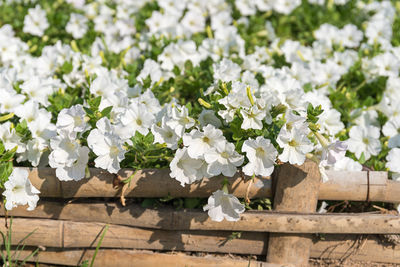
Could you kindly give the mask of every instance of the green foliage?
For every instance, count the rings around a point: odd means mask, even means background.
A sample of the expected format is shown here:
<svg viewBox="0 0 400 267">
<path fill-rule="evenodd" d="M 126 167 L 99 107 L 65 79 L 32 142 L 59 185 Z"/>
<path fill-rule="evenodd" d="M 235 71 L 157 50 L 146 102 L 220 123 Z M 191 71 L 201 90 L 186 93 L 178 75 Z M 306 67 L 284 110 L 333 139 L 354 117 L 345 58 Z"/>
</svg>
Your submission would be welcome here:
<svg viewBox="0 0 400 267">
<path fill-rule="evenodd" d="M 0 139 L 0 188 L 4 188 L 4 185 L 8 178 L 11 174 L 13 170 L 13 161 L 16 151 L 18 147 L 14 147 L 14 148 L 8 151 L 7 150 L 6 151 L 3 143 Z"/>
<path fill-rule="evenodd" d="M 169 162 L 173 157 L 173 152 L 165 147 L 165 145 L 159 144 L 153 144 L 154 138 L 153 133 L 149 133 L 145 136 L 138 132 L 136 132 L 134 137 L 131 138 L 132 144 L 125 144 L 129 151 L 125 154 L 125 158 L 120 165 L 136 169 L 155 168 L 163 168 L 169 166 Z"/>
<path fill-rule="evenodd" d="M 23 259 L 19 261 L 20 257 L 20 253 L 26 248 L 24 243 L 35 231 L 35 230 L 31 232 L 18 242 L 17 246 L 14 252 L 12 252 L 12 223 L 13 219 L 11 217 L 10 222 L 8 229 L 6 233 L 0 232 L 0 234 L 2 237 L 3 241 L 1 245 L 1 249 L 0 253 L 4 266 L 10 267 L 25 266 L 25 264 L 29 259 L 33 257 L 39 252 L 39 248 L 36 249 Z"/>
</svg>

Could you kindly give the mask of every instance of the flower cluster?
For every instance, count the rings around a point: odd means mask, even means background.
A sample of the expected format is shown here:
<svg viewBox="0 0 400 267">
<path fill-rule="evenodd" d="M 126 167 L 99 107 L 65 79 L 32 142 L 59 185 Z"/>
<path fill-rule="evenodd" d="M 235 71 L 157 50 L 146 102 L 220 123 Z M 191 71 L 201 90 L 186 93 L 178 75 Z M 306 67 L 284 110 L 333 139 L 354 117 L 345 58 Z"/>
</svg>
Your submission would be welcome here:
<svg viewBox="0 0 400 267">
<path fill-rule="evenodd" d="M 62 181 L 77 181 L 88 177 L 88 167 L 97 167 L 116 174 L 122 168 L 170 167 L 170 176 L 183 186 L 217 176 L 232 177 L 240 170 L 250 179 L 255 176 L 270 177 L 276 165 L 284 162 L 300 165 L 308 158 L 318 162 L 323 180 L 327 179 L 325 169 L 361 171 L 363 164 L 375 170 L 389 170 L 393 179 L 400 178 L 400 59 L 399 10 L 389 1 L 333 0 L 286 0 L 228 1 L 224 0 L 94 1 L 26 1 L 8 0 L 0 4 L 0 115 L 4 118 L 0 123 L 0 138 L 5 150 L 15 149 L 15 163 L 24 166 L 49 166 L 56 169 L 56 177 Z M 38 191 L 30 183 L 25 172 L 15 169 L 5 184 L 6 209 L 27 203 L 32 210 L 36 205 Z M 238 220 L 245 207 L 239 200 L 229 193 L 225 183 L 222 189 L 212 193 L 205 208 L 213 220 Z M 24 11 L 23 16 L 14 14 L 15 6 Z"/>
</svg>

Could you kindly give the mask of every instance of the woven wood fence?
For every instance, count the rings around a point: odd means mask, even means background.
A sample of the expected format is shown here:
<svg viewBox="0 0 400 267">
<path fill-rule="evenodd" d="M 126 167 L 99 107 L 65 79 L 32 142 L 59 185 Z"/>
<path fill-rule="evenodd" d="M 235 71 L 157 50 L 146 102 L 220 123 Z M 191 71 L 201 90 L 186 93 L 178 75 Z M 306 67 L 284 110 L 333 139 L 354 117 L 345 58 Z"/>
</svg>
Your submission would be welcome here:
<svg viewBox="0 0 400 267">
<path fill-rule="evenodd" d="M 306 162 L 303 166 L 283 165 L 270 177 L 257 177 L 252 181 L 239 173 L 230 180 L 230 192 L 239 197 L 262 198 L 269 197 L 273 199 L 273 211 L 245 211 L 238 222 L 212 222 L 206 213 L 199 210 L 175 210 L 171 208 L 147 209 L 133 203 L 123 207 L 114 198 L 121 196 L 122 187 L 117 182 L 133 175 L 132 182 L 123 189 L 125 197 L 143 197 L 147 198 L 171 196 L 176 197 L 207 197 L 219 188 L 222 177 L 207 179 L 182 188 L 176 180 L 169 177 L 169 170 L 142 170 L 134 174 L 133 170 L 123 169 L 117 176 L 98 169 L 90 169 L 91 178 L 76 182 L 61 182 L 55 176 L 55 171 L 49 168 L 29 169 L 31 183 L 41 191 L 41 199 L 37 208 L 30 212 L 23 207 L 14 208 L 7 216 L 14 216 L 12 244 L 16 245 L 28 234 L 36 230 L 25 242 L 27 249 L 18 256 L 23 259 L 35 246 L 45 247 L 33 261 L 74 266 L 91 257 L 105 225 L 109 226 L 96 261 L 96 266 L 129 266 L 244 266 L 307 266 L 309 258 L 351 259 L 396 263 L 400 263 L 400 246 L 384 244 L 378 235 L 400 234 L 400 216 L 392 214 L 370 213 L 338 213 L 322 214 L 316 213 L 317 200 L 340 200 L 385 202 L 400 203 L 400 183 L 389 180 L 386 172 L 356 172 L 328 171 L 329 182 L 321 183 L 318 167 L 313 162 Z M 265 255 L 268 263 L 217 257 L 197 257 L 175 252 L 195 252 L 252 255 Z M 242 232 L 240 238 L 228 239 L 234 230 Z M 154 251 L 172 251 L 175 253 L 158 253 Z M 6 232 L 5 226 L 0 224 L 0 230 Z M 322 238 L 313 234 L 324 234 Z"/>
</svg>

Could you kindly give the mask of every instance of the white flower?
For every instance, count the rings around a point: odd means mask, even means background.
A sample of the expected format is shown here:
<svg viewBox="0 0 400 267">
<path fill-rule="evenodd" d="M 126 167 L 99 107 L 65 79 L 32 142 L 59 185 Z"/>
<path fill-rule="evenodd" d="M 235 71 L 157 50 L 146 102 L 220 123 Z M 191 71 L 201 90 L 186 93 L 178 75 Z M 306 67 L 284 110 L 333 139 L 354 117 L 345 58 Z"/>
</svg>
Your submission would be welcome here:
<svg viewBox="0 0 400 267">
<path fill-rule="evenodd" d="M 324 132 L 328 133 L 332 135 L 336 135 L 339 132 L 344 128 L 344 124 L 341 122 L 340 118 L 341 114 L 335 109 L 331 109 L 327 109 L 326 108 L 318 118 L 318 122 L 317 122 L 321 127 L 321 131 Z"/>
<path fill-rule="evenodd" d="M 47 147 L 47 144 L 44 144 L 41 140 L 37 139 L 32 139 L 27 142 L 25 152 L 18 155 L 17 162 L 19 162 L 27 160 L 30 162 L 33 167 L 37 167 L 39 164 L 42 153 Z"/>
<path fill-rule="evenodd" d="M 256 106 L 252 106 L 250 109 L 242 109 L 240 112 L 243 117 L 243 122 L 241 126 L 241 128 L 245 130 L 250 129 L 256 129 L 261 130 L 263 127 L 262 121 L 265 117 L 266 116 L 266 112 L 265 111 L 260 109 Z"/>
<path fill-rule="evenodd" d="M 24 169 L 18 168 L 14 168 L 13 171 L 9 177 L 8 181 L 4 183 L 5 190 L 2 195 L 5 196 L 6 200 L 5 208 L 8 210 L 11 210 L 19 205 L 24 205 L 28 204 L 27 210 L 34 210 L 36 206 L 39 199 L 38 193 L 39 195 L 40 191 L 33 186 L 28 178 L 28 171 Z"/>
<path fill-rule="evenodd" d="M 359 163 L 350 158 L 346 157 L 344 157 L 336 162 L 333 167 L 334 170 L 341 171 L 343 170 L 348 171 L 361 171 L 362 169 L 362 165 Z"/>
<path fill-rule="evenodd" d="M 49 105 L 48 96 L 52 94 L 54 91 L 52 84 L 44 79 L 37 76 L 30 76 L 24 83 L 20 85 L 22 92 L 26 93 L 30 98 L 31 99 L 38 102 L 43 105 L 47 107 Z"/>
<path fill-rule="evenodd" d="M 73 139 L 68 136 L 62 136 L 60 135 L 50 140 L 50 146 L 53 150 L 49 156 L 49 164 L 52 168 L 56 168 L 60 166 L 64 167 L 65 166 L 69 167 L 79 158 L 79 153 L 78 149 L 80 146 L 77 140 Z"/>
<path fill-rule="evenodd" d="M 149 112 L 144 104 L 132 103 L 125 111 L 122 115 L 120 119 L 123 125 L 130 128 L 130 133 L 133 137 L 137 131 L 143 135 L 148 135 L 149 129 L 152 125 L 155 119 L 153 115 Z"/>
<path fill-rule="evenodd" d="M 349 133 L 350 139 L 347 140 L 348 150 L 354 153 L 359 160 L 363 152 L 365 160 L 367 160 L 373 155 L 377 155 L 381 150 L 381 145 L 379 140 L 380 134 L 380 129 L 374 126 L 355 126 L 351 128 Z"/>
<path fill-rule="evenodd" d="M 95 160 L 95 165 L 96 167 L 108 170 L 111 173 L 117 173 L 120 168 L 120 162 L 125 158 L 125 154 L 126 150 L 124 149 L 122 140 L 118 136 L 114 134 L 113 127 L 107 118 L 103 117 L 96 124 L 97 128 L 92 130 L 89 135 L 87 139 L 88 145 L 97 156 L 98 156 Z"/>
<path fill-rule="evenodd" d="M 1 88 L 0 86 L 0 113 L 13 112 L 14 112 L 17 107 L 25 100 L 25 96 L 21 94 L 17 94 L 15 90 L 7 88 Z"/>
<path fill-rule="evenodd" d="M 172 119 L 167 122 L 166 122 L 168 126 L 174 129 L 176 134 L 181 137 L 186 129 L 188 129 L 194 126 L 195 124 L 195 120 L 188 115 L 188 109 L 184 106 L 180 108 L 180 110 L 176 107 L 175 106 L 172 110 Z"/>
<path fill-rule="evenodd" d="M 345 154 L 347 149 L 347 145 L 346 143 L 341 141 L 337 141 L 328 145 L 326 145 L 327 141 L 325 139 L 320 133 L 316 132 L 315 134 L 318 139 L 323 147 L 322 146 L 321 156 L 319 164 L 319 168 L 321 176 L 323 182 L 328 182 L 329 178 L 326 173 L 326 169 L 331 169 L 336 163 L 344 158 L 345 158 Z"/>
<path fill-rule="evenodd" d="M 58 114 L 56 126 L 59 133 L 66 134 L 73 138 L 76 136 L 76 133 L 82 133 L 86 131 L 89 127 L 88 123 L 86 121 L 86 113 L 83 108 L 83 106 L 78 104 L 66 109 L 61 110 L 59 114 Z"/>
<path fill-rule="evenodd" d="M 198 159 L 194 159 L 189 156 L 187 152 L 187 148 L 186 147 L 177 150 L 173 159 L 170 164 L 171 173 L 170 174 L 171 177 L 174 178 L 180 182 L 182 187 L 186 184 L 190 184 L 198 180 L 200 180 L 204 177 L 207 177 L 203 171 L 203 165 L 205 164 L 204 160 Z"/>
<path fill-rule="evenodd" d="M 102 102 L 106 100 L 108 97 L 112 96 L 117 89 L 118 89 L 117 85 L 113 82 L 112 78 L 109 72 L 103 71 L 101 72 L 99 76 L 97 76 L 95 80 L 91 83 L 90 88 L 90 93 L 94 94 L 96 96 L 102 96 Z"/>
<path fill-rule="evenodd" d="M 327 166 L 328 165 L 333 165 L 338 161 L 344 158 L 346 153 L 347 148 L 347 144 L 345 142 L 341 141 L 337 141 L 335 142 L 330 144 L 322 149 L 321 162 L 323 162 L 323 165 Z"/>
<path fill-rule="evenodd" d="M 213 125 L 210 124 L 203 128 L 203 132 L 197 130 L 193 130 L 188 134 L 183 135 L 183 141 L 184 145 L 188 147 L 187 150 L 190 157 L 198 159 L 199 158 L 203 158 L 204 153 L 210 150 L 220 142 L 225 142 L 225 138 L 221 130 L 215 128 Z"/>
<path fill-rule="evenodd" d="M 214 74 L 214 79 L 216 80 L 220 80 L 224 82 L 234 81 L 240 78 L 240 74 L 241 70 L 240 66 L 228 59 L 224 58 L 220 62 L 216 63 L 213 64 Z"/>
<path fill-rule="evenodd" d="M 15 128 L 11 128 L 11 122 L 8 121 L 0 125 L 0 139 L 2 142 L 6 150 L 10 150 L 17 146 L 18 146 L 17 151 L 17 153 L 22 153 L 25 151 L 25 147 L 21 142 L 21 138 L 16 132 Z"/>
<path fill-rule="evenodd" d="M 29 33 L 33 35 L 39 36 L 43 35 L 45 30 L 49 27 L 49 24 L 46 17 L 46 12 L 42 9 L 41 9 L 40 5 L 36 5 L 35 8 L 31 8 L 28 10 L 28 14 L 25 16 L 24 21 L 24 25 L 23 30 L 25 33 Z"/>
<path fill-rule="evenodd" d="M 287 131 L 282 128 L 279 135 L 278 134 L 277 143 L 285 150 L 279 155 L 279 159 L 283 162 L 288 162 L 291 164 L 296 164 L 300 165 L 304 163 L 306 157 L 306 153 L 313 151 L 313 146 L 311 142 L 305 133 L 299 129 L 294 129 L 291 131 Z"/>
<path fill-rule="evenodd" d="M 400 148 L 395 148 L 391 149 L 386 159 L 387 160 L 386 167 L 390 169 L 389 170 L 393 172 L 400 173 Z"/>
<path fill-rule="evenodd" d="M 321 205 L 317 212 L 320 213 L 326 213 L 327 211 L 328 203 L 324 201 L 321 203 Z"/>
<path fill-rule="evenodd" d="M 209 124 L 211 124 L 215 126 L 217 128 L 221 127 L 222 124 L 220 119 L 216 116 L 214 111 L 213 110 L 209 110 L 203 109 L 198 118 L 199 121 L 201 126 L 203 127 Z"/>
<path fill-rule="evenodd" d="M 66 31 L 71 34 L 72 34 L 73 38 L 78 39 L 82 38 L 86 33 L 88 28 L 87 25 L 88 19 L 84 16 L 80 14 L 77 14 L 73 13 L 70 15 L 70 19 L 66 27 Z"/>
<path fill-rule="evenodd" d="M 249 160 L 249 163 L 243 167 L 243 171 L 246 175 L 250 176 L 254 175 L 269 176 L 273 172 L 274 168 L 274 164 L 278 153 L 275 148 L 271 143 L 269 139 L 266 139 L 262 136 L 258 136 L 255 140 L 250 138 L 244 142 L 242 148 L 242 152 L 246 152 L 246 155 Z"/>
<path fill-rule="evenodd" d="M 382 129 L 383 134 L 386 136 L 390 137 L 389 141 L 388 142 L 388 146 L 389 148 L 400 147 L 400 114 L 389 119 L 385 124 Z"/>
<path fill-rule="evenodd" d="M 161 123 L 161 127 L 160 127 L 155 124 L 152 125 L 151 131 L 154 136 L 154 143 L 166 144 L 168 148 L 173 149 L 173 150 L 177 148 L 177 144 L 179 139 L 180 139 L 178 135 L 177 136 L 173 128 L 169 127 L 166 123 L 166 117 L 164 116 Z"/>
<path fill-rule="evenodd" d="M 243 204 L 241 204 L 237 198 L 231 194 L 228 194 L 221 190 L 218 190 L 211 195 L 208 199 L 208 204 L 203 207 L 203 211 L 208 211 L 208 214 L 213 221 L 221 222 L 224 218 L 228 221 L 238 221 L 240 218 L 240 214 L 244 212 L 245 208 Z"/>
<path fill-rule="evenodd" d="M 235 147 L 232 143 L 226 142 L 220 142 L 216 144 L 214 148 L 208 151 L 204 155 L 204 159 L 209 165 L 207 171 L 210 175 L 214 176 L 218 175 L 222 173 L 225 176 L 232 177 L 236 172 L 236 167 L 241 165 L 244 161 L 244 157 L 235 151 Z"/>
<path fill-rule="evenodd" d="M 89 148 L 85 147 L 79 147 L 78 150 L 78 157 L 77 159 L 71 166 L 57 167 L 56 171 L 56 175 L 59 180 L 62 181 L 78 181 L 84 178 L 85 176 L 85 172 L 89 157 L 88 155 L 89 153 Z"/>
</svg>

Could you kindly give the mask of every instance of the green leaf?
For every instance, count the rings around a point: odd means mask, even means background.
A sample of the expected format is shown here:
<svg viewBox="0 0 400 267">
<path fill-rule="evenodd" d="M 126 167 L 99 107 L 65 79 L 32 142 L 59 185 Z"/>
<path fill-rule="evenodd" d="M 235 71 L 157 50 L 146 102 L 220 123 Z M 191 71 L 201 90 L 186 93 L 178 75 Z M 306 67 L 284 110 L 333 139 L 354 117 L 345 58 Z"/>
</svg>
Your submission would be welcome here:
<svg viewBox="0 0 400 267">
<path fill-rule="evenodd" d="M 5 149 L 4 145 L 1 139 L 0 141 L 0 154 L 4 154 L 2 153 L 6 150 Z"/>
<path fill-rule="evenodd" d="M 92 109 L 96 111 L 98 110 L 98 108 L 100 105 L 102 97 L 100 96 L 93 98 L 88 100 L 88 103 L 91 108 Z"/>
<path fill-rule="evenodd" d="M 85 107 L 82 108 L 85 110 L 86 114 L 90 116 L 94 116 L 95 114 L 95 112 L 89 108 Z"/>
<path fill-rule="evenodd" d="M 18 147 L 17 145 L 16 147 L 15 147 L 11 150 L 6 152 L 0 159 L 1 161 L 6 162 L 10 161 L 13 158 Z"/>
<path fill-rule="evenodd" d="M 68 74 L 73 70 L 73 66 L 71 62 L 65 61 L 61 68 L 62 69 L 60 69 L 63 74 Z"/>
<path fill-rule="evenodd" d="M 24 135 L 27 129 L 28 129 L 26 120 L 24 119 L 22 122 L 18 123 L 15 129 L 16 129 L 16 132 L 22 135 Z"/>
<path fill-rule="evenodd" d="M 2 162 L 4 163 L 0 163 L 0 188 L 2 188 L 4 187 L 4 183 L 7 181 L 13 170 L 13 166 L 12 162 Z"/>
<path fill-rule="evenodd" d="M 105 108 L 101 111 L 101 115 L 104 117 L 108 117 L 111 112 L 113 107 L 111 106 Z"/>
<path fill-rule="evenodd" d="M 363 164 L 366 162 L 364 152 L 362 152 L 359 160 L 360 163 Z"/>
</svg>

